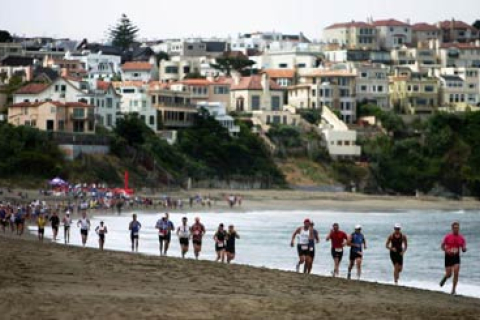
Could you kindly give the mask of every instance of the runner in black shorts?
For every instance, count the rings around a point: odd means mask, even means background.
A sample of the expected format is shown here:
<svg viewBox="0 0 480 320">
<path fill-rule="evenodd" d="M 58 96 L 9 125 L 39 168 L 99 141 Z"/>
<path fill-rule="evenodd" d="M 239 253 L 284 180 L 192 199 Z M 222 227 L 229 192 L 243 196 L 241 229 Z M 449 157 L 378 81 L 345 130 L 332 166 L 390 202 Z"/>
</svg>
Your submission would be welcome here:
<svg viewBox="0 0 480 320">
<path fill-rule="evenodd" d="M 187 253 L 189 248 L 190 230 L 189 226 L 187 225 L 187 221 L 188 221 L 187 217 L 183 217 L 182 220 L 182 225 L 179 226 L 177 230 L 177 236 L 179 237 L 180 247 L 181 245 L 182 258 L 185 258 L 185 254 Z"/>
<path fill-rule="evenodd" d="M 220 223 L 217 231 L 214 236 L 215 244 L 215 250 L 217 254 L 217 257 L 216 261 L 220 261 L 223 263 L 225 259 L 225 247 L 227 235 L 226 230 L 225 232 L 223 223 Z"/>
<path fill-rule="evenodd" d="M 407 237 L 401 231 L 401 225 L 397 223 L 394 227 L 394 232 L 387 239 L 386 243 L 386 247 L 390 252 L 390 258 L 394 266 L 394 280 L 395 284 L 398 284 L 399 276 L 403 269 L 403 257 L 407 250 L 408 245 L 407 242 Z"/>
<path fill-rule="evenodd" d="M 200 223 L 200 219 L 201 218 L 197 217 L 195 219 L 195 223 L 191 226 L 192 241 L 194 249 L 195 258 L 198 259 L 199 255 L 201 251 L 202 243 L 202 239 L 204 235 L 206 232 L 204 225 Z"/>
<path fill-rule="evenodd" d="M 240 238 L 233 225 L 230 225 L 228 228 L 226 244 L 227 263 L 230 263 L 235 257 L 235 241 Z"/>
</svg>

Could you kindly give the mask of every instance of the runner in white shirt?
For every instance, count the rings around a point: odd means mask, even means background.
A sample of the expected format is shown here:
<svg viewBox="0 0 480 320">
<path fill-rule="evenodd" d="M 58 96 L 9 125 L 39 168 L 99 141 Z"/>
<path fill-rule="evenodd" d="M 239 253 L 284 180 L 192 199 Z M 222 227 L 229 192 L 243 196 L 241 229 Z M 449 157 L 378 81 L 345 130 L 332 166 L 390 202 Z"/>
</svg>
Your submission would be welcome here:
<svg viewBox="0 0 480 320">
<path fill-rule="evenodd" d="M 107 227 L 105 226 L 103 221 L 101 221 L 99 226 L 96 227 L 95 231 L 99 237 L 99 248 L 102 252 L 103 251 L 105 242 L 105 236 L 108 232 Z"/>
<path fill-rule="evenodd" d="M 87 241 L 88 235 L 88 233 L 90 229 L 90 220 L 87 218 L 86 211 L 83 211 L 82 213 L 82 217 L 77 223 L 77 227 L 80 227 L 80 229 L 82 240 L 82 245 L 85 247 Z"/>
<path fill-rule="evenodd" d="M 188 221 L 187 217 L 183 217 L 182 219 L 182 223 L 177 229 L 177 236 L 179 237 L 180 247 L 181 245 L 182 258 L 185 258 L 185 254 L 188 252 L 189 246 L 189 242 L 191 235 L 189 226 L 187 225 L 187 221 Z"/>
<path fill-rule="evenodd" d="M 64 225 L 64 236 L 65 244 L 67 244 L 69 243 L 70 235 L 70 227 L 72 223 L 72 220 L 70 216 L 70 212 L 68 211 L 67 211 L 65 216 L 62 221 L 62 222 Z"/>
</svg>

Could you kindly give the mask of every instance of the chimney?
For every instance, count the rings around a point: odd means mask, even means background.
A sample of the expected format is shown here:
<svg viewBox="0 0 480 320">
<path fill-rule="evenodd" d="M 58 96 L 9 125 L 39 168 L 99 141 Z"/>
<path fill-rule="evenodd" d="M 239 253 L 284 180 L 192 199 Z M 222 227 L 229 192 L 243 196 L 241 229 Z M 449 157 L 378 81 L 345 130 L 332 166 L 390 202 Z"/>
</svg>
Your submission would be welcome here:
<svg viewBox="0 0 480 320">
<path fill-rule="evenodd" d="M 268 94 L 270 90 L 270 86 L 269 88 L 270 83 L 268 75 L 265 71 L 261 76 L 261 84 L 263 89 L 263 93 L 266 94 Z"/>
<path fill-rule="evenodd" d="M 234 71 L 232 71 L 231 74 L 231 76 L 233 80 L 234 85 L 239 85 L 240 81 L 240 74 L 238 72 Z"/>
</svg>

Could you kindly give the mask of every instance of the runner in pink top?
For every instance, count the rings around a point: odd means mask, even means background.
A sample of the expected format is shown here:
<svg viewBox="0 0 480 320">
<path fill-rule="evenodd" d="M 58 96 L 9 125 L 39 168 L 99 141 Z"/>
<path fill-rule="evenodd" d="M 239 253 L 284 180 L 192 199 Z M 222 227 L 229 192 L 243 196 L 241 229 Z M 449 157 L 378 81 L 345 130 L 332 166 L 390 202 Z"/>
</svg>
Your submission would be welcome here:
<svg viewBox="0 0 480 320">
<path fill-rule="evenodd" d="M 460 264 L 460 250 L 465 253 L 467 250 L 466 246 L 466 242 L 464 238 L 459 232 L 460 227 L 458 222 L 454 222 L 452 225 L 452 233 L 446 235 L 442 243 L 441 247 L 445 254 L 445 275 L 441 281 L 440 286 L 442 287 L 451 276 L 453 271 L 454 278 L 453 279 L 452 294 L 456 294 L 456 289 L 458 281 L 459 276 Z"/>
</svg>

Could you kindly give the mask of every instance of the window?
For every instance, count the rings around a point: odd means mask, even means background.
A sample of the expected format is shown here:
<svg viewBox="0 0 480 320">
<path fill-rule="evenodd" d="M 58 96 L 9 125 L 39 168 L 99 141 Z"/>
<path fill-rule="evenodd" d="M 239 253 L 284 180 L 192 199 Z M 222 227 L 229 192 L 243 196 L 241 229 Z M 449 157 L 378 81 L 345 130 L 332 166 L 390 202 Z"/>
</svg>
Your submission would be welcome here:
<svg viewBox="0 0 480 320">
<path fill-rule="evenodd" d="M 112 116 L 111 114 L 107 114 L 107 126 L 110 126 L 111 127 L 113 122 L 112 120 Z"/>
<path fill-rule="evenodd" d="M 214 94 L 228 94 L 229 92 L 229 87 L 227 86 L 215 86 L 214 89 Z"/>
<path fill-rule="evenodd" d="M 141 115 L 140 118 L 142 122 L 146 123 L 146 116 L 145 115 Z"/>
<path fill-rule="evenodd" d="M 377 92 L 383 92 L 384 90 L 382 85 L 378 85 L 380 86 L 377 86 Z"/>
<path fill-rule="evenodd" d="M 65 124 L 64 120 L 59 120 L 58 123 L 58 130 L 60 131 L 64 131 L 65 129 Z"/>
<path fill-rule="evenodd" d="M 271 97 L 271 103 L 273 112 L 274 111 L 279 111 L 280 109 L 280 97 L 276 96 L 272 96 L 274 97 Z"/>
<path fill-rule="evenodd" d="M 138 73 L 133 73 L 133 77 L 138 77 L 141 75 Z"/>
<path fill-rule="evenodd" d="M 426 85 L 424 88 L 425 92 L 434 92 L 435 90 L 434 91 L 434 86 L 430 85 Z"/>
<path fill-rule="evenodd" d="M 312 96 L 315 97 L 316 95 L 316 89 L 312 89 Z"/>
<path fill-rule="evenodd" d="M 368 73 L 366 72 L 361 72 L 361 78 L 367 78 L 368 77 Z"/>
<path fill-rule="evenodd" d="M 54 106 L 51 107 L 51 112 L 52 114 L 56 113 L 56 107 Z"/>
<path fill-rule="evenodd" d="M 256 111 L 260 110 L 260 96 L 256 95 L 254 95 L 253 97 L 252 95 L 251 107 L 252 111 Z"/>
<path fill-rule="evenodd" d="M 297 63 L 297 68 L 306 68 L 306 64 L 304 63 L 299 63 L 298 65 Z"/>
<path fill-rule="evenodd" d="M 177 74 L 178 72 L 178 67 L 174 66 L 167 66 L 165 69 L 165 73 L 170 74 Z"/>
<path fill-rule="evenodd" d="M 154 116 L 150 115 L 152 116 L 149 116 L 149 123 L 150 125 L 154 125 L 155 124 L 155 120 Z"/>
<path fill-rule="evenodd" d="M 152 105 L 156 104 L 156 96 L 154 95 L 151 96 L 151 101 Z"/>
<path fill-rule="evenodd" d="M 186 74 L 190 73 L 190 67 L 188 66 L 184 66 L 183 69 L 183 73 Z"/>
<path fill-rule="evenodd" d="M 85 112 L 84 108 L 74 108 L 73 111 L 73 117 L 78 119 L 79 118 L 84 118 L 85 116 Z"/>
<path fill-rule="evenodd" d="M 365 92 L 367 91 L 367 86 L 366 85 L 362 85 L 360 88 L 360 91 Z"/>
<path fill-rule="evenodd" d="M 66 92 L 66 85 L 61 85 L 60 88 L 61 92 Z"/>
<path fill-rule="evenodd" d="M 123 89 L 123 93 L 126 94 L 131 94 L 135 93 L 135 89 Z"/>
<path fill-rule="evenodd" d="M 280 68 L 286 68 L 289 66 L 285 63 L 282 63 L 277 66 Z"/>
</svg>

